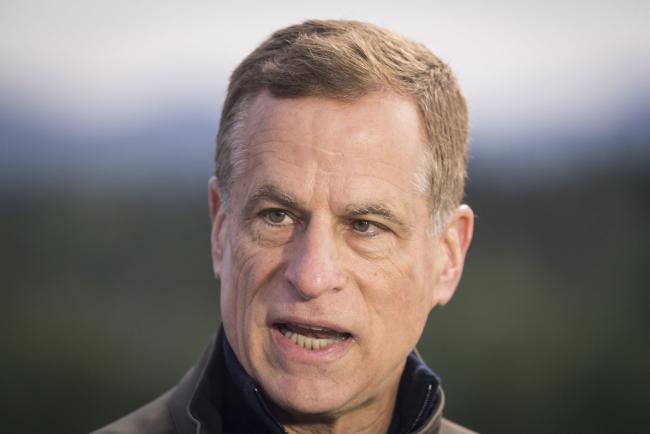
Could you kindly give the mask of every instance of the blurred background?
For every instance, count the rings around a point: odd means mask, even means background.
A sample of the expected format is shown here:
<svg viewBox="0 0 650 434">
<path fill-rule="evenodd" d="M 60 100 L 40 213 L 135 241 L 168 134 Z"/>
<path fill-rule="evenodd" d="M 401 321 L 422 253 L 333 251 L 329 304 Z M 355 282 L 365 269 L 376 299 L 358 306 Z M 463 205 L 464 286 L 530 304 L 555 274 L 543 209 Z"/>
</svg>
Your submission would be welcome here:
<svg viewBox="0 0 650 434">
<path fill-rule="evenodd" d="M 312 17 L 361 19 L 383 25 L 426 44 L 454 67 L 469 101 L 472 116 L 470 176 L 467 199 L 478 215 L 475 237 L 459 292 L 449 306 L 434 310 L 420 345 L 427 362 L 442 376 L 448 397 L 447 416 L 484 433 L 650 433 L 650 323 L 648 195 L 650 184 L 650 7 L 646 1 L 458 1 L 274 2 L 7 0 L 0 2 L 0 316 L 3 325 L 0 382 L 2 431 L 8 433 L 84 433 L 122 415 L 170 388 L 193 363 L 219 322 L 218 287 L 211 274 L 208 237 L 207 180 L 211 173 L 214 139 L 228 76 L 237 63 L 274 29 Z"/>
</svg>

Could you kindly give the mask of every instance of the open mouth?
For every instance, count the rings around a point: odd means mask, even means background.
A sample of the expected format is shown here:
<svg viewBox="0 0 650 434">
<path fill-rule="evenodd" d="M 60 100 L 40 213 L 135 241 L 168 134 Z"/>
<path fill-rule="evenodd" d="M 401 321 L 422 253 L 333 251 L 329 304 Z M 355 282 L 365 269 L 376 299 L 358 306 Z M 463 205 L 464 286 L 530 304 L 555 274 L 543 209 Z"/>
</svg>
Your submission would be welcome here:
<svg viewBox="0 0 650 434">
<path fill-rule="evenodd" d="M 293 323 L 279 323 L 274 326 L 287 338 L 294 342 L 295 345 L 312 351 L 324 349 L 335 344 L 351 338 L 352 334 L 339 332 L 331 329 L 297 324 Z"/>
</svg>

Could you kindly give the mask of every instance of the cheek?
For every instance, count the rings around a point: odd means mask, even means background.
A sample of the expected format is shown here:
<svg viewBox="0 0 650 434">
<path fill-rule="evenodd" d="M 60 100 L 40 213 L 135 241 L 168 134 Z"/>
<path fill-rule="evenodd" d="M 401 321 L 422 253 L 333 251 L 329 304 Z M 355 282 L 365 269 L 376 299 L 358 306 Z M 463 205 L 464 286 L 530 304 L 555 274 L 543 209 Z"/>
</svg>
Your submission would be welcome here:
<svg viewBox="0 0 650 434">
<path fill-rule="evenodd" d="M 224 270 L 229 270 L 222 280 L 221 295 L 221 305 L 222 319 L 226 334 L 235 352 L 246 369 L 250 371 L 254 363 L 249 356 L 254 357 L 260 346 L 266 324 L 268 305 L 265 301 L 264 293 L 270 287 L 269 283 L 278 264 L 272 259 L 277 256 L 252 248 L 250 244 L 238 239 L 229 244 L 229 248 L 224 258 Z"/>
<path fill-rule="evenodd" d="M 385 335 L 408 334 L 411 339 L 418 338 L 426 321 L 430 308 L 430 287 L 427 281 L 427 274 L 420 265 L 414 263 L 408 255 L 403 254 L 399 257 L 373 264 L 369 273 L 359 274 L 360 285 L 363 289 L 365 299 L 370 311 L 375 314 L 376 327 L 383 330 Z"/>
<path fill-rule="evenodd" d="M 224 311 L 224 315 L 232 318 L 231 322 L 237 324 L 239 328 L 244 328 L 252 322 L 259 323 L 264 321 L 260 317 L 260 311 L 264 306 L 262 302 L 262 296 L 265 288 L 269 287 L 268 283 L 276 275 L 279 268 L 281 255 L 274 253 L 273 249 L 262 249 L 255 243 L 249 240 L 244 236 L 232 242 L 229 247 L 228 263 L 224 262 L 230 271 L 229 280 L 223 283 L 222 294 L 222 306 L 228 311 Z"/>
<path fill-rule="evenodd" d="M 254 256 L 247 251 L 238 240 L 230 239 L 224 252 L 223 271 L 221 281 L 221 299 L 222 319 L 227 330 L 241 330 L 247 314 L 247 307 L 250 303 L 250 300 L 254 295 L 251 290 L 251 277 L 249 271 L 254 263 Z"/>
</svg>

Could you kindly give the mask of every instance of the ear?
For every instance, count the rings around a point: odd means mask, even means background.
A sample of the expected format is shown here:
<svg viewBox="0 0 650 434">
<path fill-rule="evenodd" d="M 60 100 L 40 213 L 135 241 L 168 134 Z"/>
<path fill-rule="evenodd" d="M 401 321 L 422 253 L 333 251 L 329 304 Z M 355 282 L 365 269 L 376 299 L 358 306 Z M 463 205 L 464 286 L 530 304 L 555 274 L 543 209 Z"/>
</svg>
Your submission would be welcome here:
<svg viewBox="0 0 650 434">
<path fill-rule="evenodd" d="M 441 246 L 442 266 L 441 273 L 438 280 L 436 299 L 437 304 L 446 305 L 455 293 L 455 292 L 461 277 L 464 265 L 465 257 L 473 236 L 474 220 L 474 214 L 470 207 L 466 205 L 462 205 L 457 208 L 440 235 L 439 241 Z"/>
<path fill-rule="evenodd" d="M 218 278 L 220 274 L 223 258 L 223 232 L 225 216 L 225 212 L 219 192 L 216 177 L 212 176 L 209 181 L 209 208 L 211 223 L 211 251 L 214 276 Z"/>
</svg>

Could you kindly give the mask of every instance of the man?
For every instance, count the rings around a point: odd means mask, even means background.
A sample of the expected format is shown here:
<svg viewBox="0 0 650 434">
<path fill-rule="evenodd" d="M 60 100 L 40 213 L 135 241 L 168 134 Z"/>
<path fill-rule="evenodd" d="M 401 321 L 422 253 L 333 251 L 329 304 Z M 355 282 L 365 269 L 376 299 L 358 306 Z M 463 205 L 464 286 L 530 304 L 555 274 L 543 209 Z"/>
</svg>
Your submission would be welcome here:
<svg viewBox="0 0 650 434">
<path fill-rule="evenodd" d="M 465 102 L 449 68 L 424 47 L 373 25 L 344 21 L 311 21 L 276 32 L 242 62 L 232 75 L 217 140 L 216 175 L 209 183 L 213 269 L 221 284 L 222 327 L 199 362 L 172 391 L 99 433 L 470 433 L 441 417 L 445 398 L 437 378 L 413 351 L 432 307 L 449 302 L 457 286 L 473 231 L 473 213 L 462 201 L 466 171 L 467 113 Z"/>
</svg>

